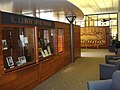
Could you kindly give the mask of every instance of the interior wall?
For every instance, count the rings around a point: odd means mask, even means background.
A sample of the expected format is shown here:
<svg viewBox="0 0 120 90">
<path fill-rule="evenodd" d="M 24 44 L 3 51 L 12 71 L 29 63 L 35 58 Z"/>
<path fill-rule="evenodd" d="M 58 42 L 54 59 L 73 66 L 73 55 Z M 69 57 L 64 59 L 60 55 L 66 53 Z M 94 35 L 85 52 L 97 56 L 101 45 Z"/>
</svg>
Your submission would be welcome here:
<svg viewBox="0 0 120 90">
<path fill-rule="evenodd" d="M 81 47 L 84 48 L 108 48 L 109 44 L 109 30 L 110 32 L 109 27 L 105 26 L 100 26 L 98 27 L 87 27 L 81 28 L 80 32 L 81 30 Z"/>
<path fill-rule="evenodd" d="M 118 13 L 118 41 L 120 41 L 120 10 Z"/>
</svg>

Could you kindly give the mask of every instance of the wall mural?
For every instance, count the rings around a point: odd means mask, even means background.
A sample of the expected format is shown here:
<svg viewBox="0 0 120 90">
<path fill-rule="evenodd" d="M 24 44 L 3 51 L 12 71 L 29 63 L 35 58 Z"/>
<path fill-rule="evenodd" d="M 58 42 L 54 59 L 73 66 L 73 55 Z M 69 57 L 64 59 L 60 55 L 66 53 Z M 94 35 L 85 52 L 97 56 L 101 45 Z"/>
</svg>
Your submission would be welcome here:
<svg viewBox="0 0 120 90">
<path fill-rule="evenodd" d="M 94 47 L 99 48 L 100 45 L 105 45 L 107 42 L 106 41 L 107 34 L 106 30 L 107 32 L 106 27 L 83 27 L 85 28 L 81 28 L 81 47 L 86 47 L 86 48 L 90 47 Z"/>
</svg>

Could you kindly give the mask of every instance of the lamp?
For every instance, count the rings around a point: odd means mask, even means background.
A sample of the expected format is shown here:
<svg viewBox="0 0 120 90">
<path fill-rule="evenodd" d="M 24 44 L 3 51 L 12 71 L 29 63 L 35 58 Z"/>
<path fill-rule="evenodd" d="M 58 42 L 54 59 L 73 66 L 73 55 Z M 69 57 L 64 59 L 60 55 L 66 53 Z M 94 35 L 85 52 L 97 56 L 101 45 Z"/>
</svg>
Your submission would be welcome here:
<svg viewBox="0 0 120 90">
<path fill-rule="evenodd" d="M 70 40 L 71 46 L 70 44 L 71 48 L 71 62 L 74 62 L 74 38 L 73 33 L 74 35 L 73 22 L 75 21 L 76 17 L 75 15 L 67 15 L 66 18 L 70 23 Z"/>
<path fill-rule="evenodd" d="M 73 23 L 76 18 L 76 16 L 74 15 L 67 15 L 66 18 L 70 23 Z"/>
</svg>

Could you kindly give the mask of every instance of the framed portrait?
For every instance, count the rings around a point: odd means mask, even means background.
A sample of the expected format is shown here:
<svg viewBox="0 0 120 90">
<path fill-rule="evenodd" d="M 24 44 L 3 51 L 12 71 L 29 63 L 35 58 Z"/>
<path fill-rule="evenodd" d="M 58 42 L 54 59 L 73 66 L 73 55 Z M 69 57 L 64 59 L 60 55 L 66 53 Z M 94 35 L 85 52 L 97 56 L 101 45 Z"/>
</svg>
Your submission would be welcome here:
<svg viewBox="0 0 120 90">
<path fill-rule="evenodd" d="M 13 68 L 14 67 L 14 63 L 12 57 L 13 56 L 8 56 L 10 57 L 6 57 L 7 63 L 10 68 Z"/>
<path fill-rule="evenodd" d="M 16 65 L 19 66 L 23 65 L 22 64 L 21 61 L 16 61 Z"/>
<path fill-rule="evenodd" d="M 25 64 L 26 62 L 26 57 L 24 56 L 20 56 L 22 57 L 18 57 L 18 62 L 19 60 L 20 64 Z"/>
<path fill-rule="evenodd" d="M 7 41 L 6 40 L 2 40 L 2 48 L 3 50 L 7 50 L 8 49 L 7 45 Z"/>
</svg>

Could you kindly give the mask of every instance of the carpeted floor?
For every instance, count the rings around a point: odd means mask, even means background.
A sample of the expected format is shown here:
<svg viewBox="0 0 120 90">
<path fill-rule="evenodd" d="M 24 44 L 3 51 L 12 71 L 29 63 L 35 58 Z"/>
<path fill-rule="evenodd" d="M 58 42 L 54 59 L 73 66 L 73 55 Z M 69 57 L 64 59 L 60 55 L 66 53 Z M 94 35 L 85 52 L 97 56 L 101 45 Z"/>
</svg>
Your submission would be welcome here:
<svg viewBox="0 0 120 90">
<path fill-rule="evenodd" d="M 72 63 L 66 67 L 65 68 L 54 75 L 47 80 L 42 83 L 35 88 L 33 89 L 36 90 L 87 90 L 87 81 L 95 80 L 99 80 L 99 65 L 100 63 L 104 63 L 104 56 L 107 54 L 112 54 L 114 53 L 109 53 L 107 49 L 82 49 L 81 55 L 82 57 L 78 59 L 73 63 Z"/>
</svg>

